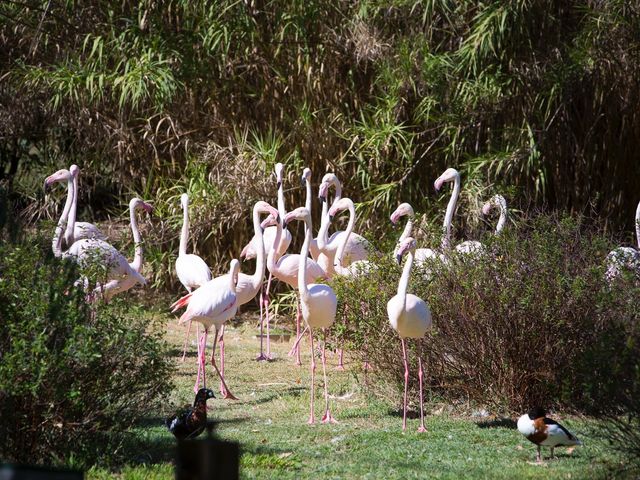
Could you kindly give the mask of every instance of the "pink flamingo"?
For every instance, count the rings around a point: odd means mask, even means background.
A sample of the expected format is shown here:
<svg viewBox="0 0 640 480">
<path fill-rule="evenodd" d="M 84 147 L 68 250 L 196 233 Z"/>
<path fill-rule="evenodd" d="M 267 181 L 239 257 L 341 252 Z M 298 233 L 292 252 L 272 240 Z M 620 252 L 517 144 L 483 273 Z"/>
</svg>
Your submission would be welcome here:
<svg viewBox="0 0 640 480">
<path fill-rule="evenodd" d="M 454 182 L 453 190 L 446 211 L 443 229 L 444 230 L 442 242 L 443 249 L 448 250 L 451 248 L 451 225 L 461 186 L 460 174 L 455 168 L 448 168 L 434 183 L 435 189 L 439 190 L 445 182 Z M 480 254 L 484 251 L 481 243 L 477 241 L 466 241 L 459 244 L 455 247 L 456 252 L 463 254 Z"/>
<path fill-rule="evenodd" d="M 407 238 L 412 236 L 413 221 L 415 214 L 412 206 L 408 203 L 401 203 L 391 215 L 390 219 L 393 224 L 397 223 L 402 216 L 407 216 L 407 222 L 403 231 L 398 241 L 398 245 L 402 243 Z M 416 248 L 414 255 L 414 262 L 419 265 L 428 259 L 442 259 L 441 255 L 435 251 L 429 248 Z"/>
<path fill-rule="evenodd" d="M 640 203 L 638 204 L 635 215 L 635 222 L 637 249 L 630 247 L 619 247 L 610 252 L 607 256 L 605 261 L 607 267 L 605 275 L 608 282 L 612 282 L 616 277 L 620 276 L 623 270 L 627 270 L 635 272 L 636 276 L 640 277 Z"/>
<path fill-rule="evenodd" d="M 181 194 L 181 205 L 183 212 L 183 223 L 180 236 L 179 253 L 175 263 L 175 268 L 177 276 L 182 284 L 189 293 L 211 280 L 211 271 L 203 259 L 199 256 L 195 254 L 187 254 L 187 246 L 189 238 L 189 216 L 188 212 L 189 204 L 189 198 L 187 193 Z M 187 344 L 190 332 L 191 322 L 189 322 L 184 343 L 182 361 L 185 360 Z"/>
<path fill-rule="evenodd" d="M 492 208 L 497 207 L 499 210 L 499 219 L 497 223 L 495 231 L 495 235 L 499 235 L 504 228 L 507 218 L 507 206 L 505 198 L 501 195 L 498 194 L 493 196 L 490 200 L 485 203 L 482 208 L 482 214 L 486 216 L 489 214 Z"/>
<path fill-rule="evenodd" d="M 408 379 L 409 375 L 405 338 L 412 338 L 419 339 L 423 337 L 432 324 L 430 309 L 424 301 L 415 295 L 407 293 L 407 289 L 411 270 L 414 259 L 414 253 L 416 246 L 416 240 L 408 236 L 399 246 L 397 252 L 397 261 L 401 264 L 403 254 L 407 254 L 407 259 L 404 266 L 401 278 L 399 282 L 397 294 L 388 301 L 387 308 L 389 321 L 392 327 L 399 335 L 401 340 L 405 373 L 405 381 L 403 407 L 403 432 L 406 428 Z M 425 432 L 423 404 L 423 372 L 420 346 L 418 342 L 419 379 L 420 395 L 420 410 L 421 420 L 418 432 Z"/>
<path fill-rule="evenodd" d="M 153 208 L 148 204 L 137 198 L 133 198 L 129 204 L 130 216 L 130 223 L 135 245 L 135 253 L 134 260 L 130 265 L 124 256 L 116 249 L 105 241 L 95 238 L 78 240 L 66 251 L 62 252 L 62 236 L 65 228 L 73 230 L 75 225 L 67 223 L 71 202 L 67 202 L 57 226 L 52 243 L 52 249 L 56 257 L 70 258 L 84 267 L 97 263 L 106 266 L 106 283 L 98 285 L 92 294 L 100 294 L 107 301 L 116 294 L 127 290 L 139 283 L 145 285 L 146 281 L 139 272 L 142 264 L 143 256 L 142 242 L 139 232 L 135 212 L 136 208 L 142 208 L 150 214 Z M 66 181 L 72 192 L 72 202 L 75 191 L 73 183 L 73 176 L 69 170 L 62 169 L 45 179 L 45 187 L 57 182 Z"/>
<path fill-rule="evenodd" d="M 73 225 L 73 229 L 68 229 L 65 233 L 65 241 L 68 246 L 72 245 L 76 240 L 95 238 L 105 241 L 107 241 L 107 237 L 102 233 L 98 227 L 91 223 L 87 222 L 77 222 L 76 220 L 77 200 L 79 196 L 78 179 L 80 171 L 79 167 L 76 165 L 72 165 L 69 170 L 73 176 L 74 190 L 74 197 L 69 215 L 69 225 Z"/>
<path fill-rule="evenodd" d="M 279 250 L 278 246 L 281 241 L 283 226 L 277 221 L 276 228 L 276 236 L 274 246 L 269 252 L 267 259 L 267 267 L 273 276 L 289 285 L 294 289 L 298 288 L 299 254 L 287 254 L 280 257 L 277 253 Z M 319 264 L 310 258 L 305 264 L 305 277 L 308 284 L 319 278 L 326 279 L 327 275 Z M 290 354 L 295 354 L 296 358 L 296 364 L 301 365 L 299 346 L 299 341 L 301 337 L 300 330 L 300 322 L 301 318 L 300 305 L 300 301 L 298 301 L 296 319 L 296 340 Z"/>
<path fill-rule="evenodd" d="M 284 220 L 285 225 L 294 220 L 302 220 L 305 224 L 305 239 L 300 253 L 297 257 L 298 265 L 298 273 L 297 278 L 302 314 L 310 334 L 311 370 L 311 388 L 309 424 L 315 424 L 314 407 L 315 385 L 315 355 L 313 343 L 313 329 L 318 328 L 325 330 L 325 339 L 322 345 L 322 358 L 325 400 L 325 412 L 322 418 L 322 423 L 337 423 L 330 412 L 329 405 L 325 347 L 326 339 L 326 329 L 334 323 L 337 306 L 337 298 L 332 288 L 327 285 L 314 283 L 310 284 L 308 278 L 309 246 L 311 242 L 312 228 L 310 212 L 303 206 L 287 214 Z"/>
<path fill-rule="evenodd" d="M 268 277 L 266 289 L 263 287 L 260 298 L 260 323 L 261 333 L 260 340 L 260 353 L 255 359 L 259 361 L 266 361 L 271 360 L 270 345 L 270 319 L 269 310 L 270 296 L 269 298 L 272 273 L 270 272 Z M 279 255 L 284 255 L 290 245 L 292 238 L 290 232 L 285 229 L 280 244 L 275 243 L 276 229 L 274 224 L 270 224 L 265 222 L 262 226 L 264 230 L 262 238 L 265 251 L 269 252 L 276 244 Z M 282 163 L 277 163 L 274 168 L 277 181 L 277 203 L 280 223 L 286 212 L 285 208 L 283 188 L 283 173 L 284 167 Z M 243 249 L 239 258 L 251 259 L 257 257 L 256 241 L 257 233 Z M 266 351 L 266 355 L 263 351 L 263 308 L 266 319 L 266 330 L 267 334 Z"/>
<path fill-rule="evenodd" d="M 191 293 L 183 297 L 172 305 L 174 311 L 188 304 L 187 309 L 178 320 L 181 324 L 190 321 L 200 322 L 204 327 L 204 332 L 201 336 L 198 352 L 199 356 L 199 367 L 194 392 L 199 389 L 200 374 L 202 370 L 204 388 L 206 388 L 206 378 L 205 359 L 207 335 L 211 326 L 215 326 L 215 332 L 211 362 L 220 378 L 223 398 L 236 400 L 237 399 L 229 390 L 224 379 L 224 371 L 219 369 L 215 361 L 215 350 L 218 338 L 218 334 L 226 322 L 235 316 L 238 306 L 238 298 L 236 290 L 239 275 L 239 262 L 236 258 L 230 262 L 230 270 L 228 274 L 212 279 Z"/>
<path fill-rule="evenodd" d="M 348 237 L 347 243 L 344 249 L 343 265 L 347 266 L 352 262 L 367 259 L 370 246 L 368 241 L 363 237 L 354 232 L 347 236 L 346 231 L 339 231 L 334 233 L 328 238 L 328 231 L 331 221 L 328 214 L 322 217 L 320 227 L 317 238 L 317 246 L 320 252 L 327 256 L 329 261 L 329 268 L 326 273 L 331 277 L 335 272 L 335 256 L 338 249 L 342 242 L 344 237 Z M 335 194 L 332 206 L 341 199 L 342 187 L 340 182 L 334 174 L 330 173 L 324 176 L 320 186 L 319 195 L 320 199 L 324 202 L 328 202 L 328 191 L 331 186 L 335 186 Z"/>
</svg>

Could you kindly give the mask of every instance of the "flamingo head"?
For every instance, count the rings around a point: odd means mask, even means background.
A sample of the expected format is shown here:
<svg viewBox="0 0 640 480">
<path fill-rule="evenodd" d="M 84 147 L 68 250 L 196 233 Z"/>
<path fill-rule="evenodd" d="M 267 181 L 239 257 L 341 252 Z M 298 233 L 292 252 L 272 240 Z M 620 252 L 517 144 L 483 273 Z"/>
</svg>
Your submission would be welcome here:
<svg viewBox="0 0 640 480">
<path fill-rule="evenodd" d="M 328 213 L 331 220 L 337 213 L 346 209 L 349 209 L 355 207 L 351 199 L 345 197 L 335 201 L 331 207 Z"/>
<path fill-rule="evenodd" d="M 78 177 L 80 171 L 79 167 L 75 164 L 72 164 L 69 169 L 69 171 L 74 178 Z"/>
<path fill-rule="evenodd" d="M 319 199 L 323 202 L 327 200 L 328 196 L 328 191 L 331 185 L 337 190 L 341 188 L 341 183 L 335 174 L 331 173 L 328 173 L 323 176 L 320 187 L 319 194 Z"/>
<path fill-rule="evenodd" d="M 304 188 L 306 186 L 306 182 L 311 180 L 311 172 L 310 168 L 305 168 L 303 171 L 301 178 L 301 184 Z"/>
<path fill-rule="evenodd" d="M 279 189 L 282 185 L 283 174 L 284 166 L 282 163 L 277 163 L 274 168 L 276 176 L 277 182 L 277 186 Z"/>
<path fill-rule="evenodd" d="M 505 198 L 501 195 L 498 194 L 493 196 L 490 200 L 485 203 L 482 208 L 482 215 L 488 215 L 490 211 L 494 207 L 498 207 L 501 211 L 506 212 L 507 208 L 506 202 Z"/>
<path fill-rule="evenodd" d="M 51 185 L 57 182 L 61 182 L 68 181 L 73 177 L 70 171 L 66 169 L 62 169 L 57 171 L 53 174 L 47 177 L 44 182 L 44 187 L 45 193 Z"/>
<path fill-rule="evenodd" d="M 270 214 L 261 224 L 262 228 L 262 223 L 266 222 L 269 218 L 273 219 L 273 225 L 279 221 L 279 211 L 265 201 L 258 201 L 254 206 L 254 212 Z"/>
<path fill-rule="evenodd" d="M 239 275 L 240 267 L 240 263 L 238 259 L 232 259 L 230 263 L 230 276 L 232 277 L 234 285 L 237 285 Z"/>
<path fill-rule="evenodd" d="M 404 216 L 408 216 L 412 218 L 414 215 L 414 211 L 409 203 L 401 203 L 397 208 L 392 214 L 390 218 L 391 222 L 396 225 L 400 218 Z"/>
<path fill-rule="evenodd" d="M 324 182 L 320 184 L 318 196 L 319 200 L 323 203 L 327 201 L 327 200 L 329 185 L 329 184 Z"/>
<path fill-rule="evenodd" d="M 440 189 L 444 183 L 454 181 L 455 179 L 460 177 L 459 173 L 456 169 L 452 168 L 448 168 L 441 176 L 437 178 L 434 184 L 436 191 L 440 190 Z"/>
<path fill-rule="evenodd" d="M 135 210 L 139 208 L 141 208 L 145 210 L 148 214 L 152 214 L 153 210 L 153 206 L 147 203 L 136 197 L 134 197 L 130 202 L 129 206 L 131 210 Z"/>
<path fill-rule="evenodd" d="M 187 209 L 188 207 L 189 202 L 189 198 L 187 193 L 183 193 L 180 198 L 181 207 L 184 209 Z"/>
<path fill-rule="evenodd" d="M 294 220 L 301 220 L 305 221 L 310 219 L 310 212 L 304 207 L 300 207 L 286 214 L 284 218 L 284 226 L 286 227 L 288 223 Z"/>
<path fill-rule="evenodd" d="M 415 251 L 417 243 L 413 237 L 408 237 L 401 242 L 400 242 L 396 250 L 396 259 L 399 265 L 401 264 L 403 255 L 410 251 Z"/>
<path fill-rule="evenodd" d="M 263 230 L 267 228 L 268 227 L 277 225 L 277 220 L 278 216 L 277 215 L 275 216 L 271 214 L 269 214 L 261 223 L 261 225 L 260 225 Z"/>
</svg>

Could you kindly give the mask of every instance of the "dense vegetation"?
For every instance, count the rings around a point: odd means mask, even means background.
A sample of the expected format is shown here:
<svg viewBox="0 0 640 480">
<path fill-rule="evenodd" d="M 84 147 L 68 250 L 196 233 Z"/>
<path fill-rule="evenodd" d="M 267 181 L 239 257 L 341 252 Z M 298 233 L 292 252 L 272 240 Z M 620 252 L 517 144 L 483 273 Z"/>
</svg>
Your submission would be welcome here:
<svg viewBox="0 0 640 480">
<path fill-rule="evenodd" d="M 274 187 L 265 174 L 278 159 L 288 165 L 289 185 L 305 163 L 315 172 L 314 181 L 326 170 L 337 171 L 365 215 L 378 207 L 389 211 L 401 200 L 411 200 L 419 212 L 435 210 L 430 184 L 446 165 L 459 167 L 466 177 L 461 209 L 473 227 L 477 207 L 491 189 L 511 191 L 513 204 L 521 208 L 534 204 L 578 211 L 592 210 L 608 218 L 616 229 L 632 230 L 632 212 L 640 185 L 640 164 L 637 160 L 640 92 L 639 2 L 451 1 L 447 0 L 330 2 L 322 1 L 119 1 L 27 0 L 1 2 L 0 16 L 0 175 L 11 181 L 20 206 L 34 219 L 45 211 L 33 202 L 33 192 L 46 172 L 76 161 L 83 169 L 81 202 L 101 216 L 117 210 L 133 192 L 156 202 L 164 226 L 157 231 L 156 257 L 167 268 L 176 241 L 175 225 L 179 215 L 178 194 L 191 192 L 197 243 L 209 259 L 222 259 L 230 247 L 235 252 L 249 236 L 247 214 L 254 199 L 274 197 Z M 289 194 L 291 204 L 300 205 L 302 189 Z"/>
</svg>

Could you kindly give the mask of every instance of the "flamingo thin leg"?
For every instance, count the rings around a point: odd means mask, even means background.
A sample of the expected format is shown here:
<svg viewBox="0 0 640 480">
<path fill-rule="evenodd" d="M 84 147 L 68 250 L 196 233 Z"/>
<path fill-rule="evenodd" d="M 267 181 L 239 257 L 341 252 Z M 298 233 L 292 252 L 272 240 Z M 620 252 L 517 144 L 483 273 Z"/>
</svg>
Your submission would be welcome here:
<svg viewBox="0 0 640 480">
<path fill-rule="evenodd" d="M 310 416 L 307 424 L 315 424 L 314 411 L 315 379 L 315 370 L 316 366 L 315 359 L 313 341 L 313 335 L 312 330 L 313 329 L 309 328 L 310 343 L 311 361 L 311 381 L 310 404 Z"/>
<path fill-rule="evenodd" d="M 298 299 L 297 303 L 296 324 L 296 340 L 294 343 L 294 345 L 287 355 L 291 356 L 296 355 L 296 365 L 301 365 L 300 352 L 299 343 L 301 339 L 302 335 L 300 332 L 300 325 L 301 313 L 300 306 L 300 302 Z"/>
<path fill-rule="evenodd" d="M 266 322 L 267 340 L 266 344 L 267 352 L 266 354 L 267 360 L 272 360 L 270 345 L 270 313 L 269 309 L 270 303 L 270 288 L 272 277 L 271 271 L 269 274 L 265 295 Z"/>
<path fill-rule="evenodd" d="M 263 331 L 264 327 L 263 307 L 264 305 L 264 285 L 261 289 L 259 302 L 260 306 L 260 354 L 256 358 L 257 361 L 267 361 L 268 357 L 264 353 L 263 347 L 264 339 Z"/>
<path fill-rule="evenodd" d="M 199 388 L 201 371 L 202 373 L 204 388 L 206 388 L 206 375 L 205 358 L 206 340 L 208 331 L 206 328 L 200 337 L 198 344 L 198 355 L 197 359 L 198 365 L 198 372 L 196 382 L 194 386 L 194 391 L 196 394 Z"/>
<path fill-rule="evenodd" d="M 219 376 L 221 381 L 221 385 L 226 393 L 222 397 L 226 399 L 237 400 L 237 398 L 231 393 L 226 384 L 223 375 L 219 369 L 215 361 L 215 349 L 217 341 L 218 335 L 218 330 L 216 327 L 213 345 L 213 349 L 211 357 L 211 362 L 214 368 Z"/>
<path fill-rule="evenodd" d="M 185 361 L 187 345 L 188 343 L 189 336 L 192 323 L 192 321 L 189 321 L 187 331 L 185 337 L 183 348 L 183 353 L 181 361 L 183 362 Z"/>
<path fill-rule="evenodd" d="M 343 336 L 341 336 L 341 338 L 337 341 L 339 342 L 341 346 L 337 349 L 338 359 L 338 364 L 336 367 L 337 370 L 344 370 L 343 357 L 344 350 L 342 347 L 343 340 Z M 342 317 L 343 318 L 343 322 L 346 328 L 347 320 L 347 307 L 345 306 Z"/>
<path fill-rule="evenodd" d="M 221 328 L 220 333 L 219 343 L 220 347 L 220 369 L 221 375 L 220 392 L 225 399 L 227 394 L 225 383 L 221 380 L 224 376 L 224 332 L 225 328 L 224 324 Z"/>
<path fill-rule="evenodd" d="M 427 432 L 424 422 L 424 418 L 423 395 L 423 376 L 422 355 L 422 351 L 420 343 L 419 344 L 420 340 L 418 340 L 418 352 L 419 374 L 420 401 L 420 412 L 421 420 L 420 425 L 417 432 Z"/>
<path fill-rule="evenodd" d="M 407 408 L 407 402 L 408 380 L 409 376 L 407 356 L 405 343 L 404 338 L 401 338 L 402 349 L 403 353 L 403 358 L 405 369 L 405 375 L 404 373 L 405 381 L 404 393 L 403 408 L 403 426 L 402 428 L 404 432 L 406 430 Z"/>
<path fill-rule="evenodd" d="M 322 349 L 322 357 L 323 372 L 324 382 L 325 404 L 325 412 L 322 418 L 322 423 L 338 423 L 336 419 L 331 415 L 329 407 L 328 384 L 327 380 L 326 367 L 326 331 L 325 329 L 324 334 Z"/>
</svg>

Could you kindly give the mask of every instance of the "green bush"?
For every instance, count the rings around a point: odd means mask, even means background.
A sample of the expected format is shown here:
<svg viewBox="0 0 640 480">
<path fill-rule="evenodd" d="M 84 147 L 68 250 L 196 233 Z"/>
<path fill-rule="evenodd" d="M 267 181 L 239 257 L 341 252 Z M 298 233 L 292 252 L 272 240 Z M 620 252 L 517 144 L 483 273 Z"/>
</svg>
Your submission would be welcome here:
<svg viewBox="0 0 640 480">
<path fill-rule="evenodd" d="M 430 304 L 434 327 L 422 342 L 428 385 L 448 401 L 464 398 L 506 413 L 522 412 L 534 405 L 556 406 L 592 413 L 612 411 L 624 404 L 624 398 L 637 384 L 637 374 L 640 364 L 640 289 L 632 278 L 621 278 L 609 287 L 604 278 L 604 259 L 610 247 L 608 240 L 579 219 L 540 215 L 497 237 L 490 236 L 484 240 L 486 255 L 475 258 L 452 255 L 447 265 L 436 262 L 413 270 L 409 290 Z M 404 382 L 398 335 L 388 326 L 386 303 L 396 292 L 400 269 L 393 265 L 390 256 L 378 260 L 378 268 L 363 281 L 335 280 L 335 286 L 348 322 L 339 326 L 358 356 L 368 355 L 377 367 L 382 379 L 390 380 L 399 388 Z M 411 368 L 414 389 L 417 385 L 417 368 Z M 408 342 L 412 350 L 416 342 Z"/>
<path fill-rule="evenodd" d="M 6 243 L 0 247 L 0 412 L 0 458 L 9 461 L 51 464 L 67 462 L 73 458 L 75 462 L 84 463 L 99 456 L 106 461 L 122 439 L 122 435 L 135 419 L 144 415 L 170 388 L 171 369 L 160 326 L 138 307 L 129 305 L 130 298 L 117 298 L 108 305 L 101 304 L 87 305 L 82 291 L 72 286 L 79 274 L 73 264 L 55 258 L 51 255 L 49 241 L 38 238 L 30 238 L 20 243 Z"/>
</svg>

